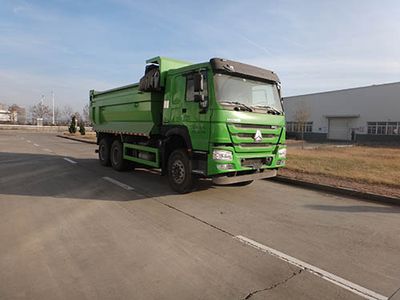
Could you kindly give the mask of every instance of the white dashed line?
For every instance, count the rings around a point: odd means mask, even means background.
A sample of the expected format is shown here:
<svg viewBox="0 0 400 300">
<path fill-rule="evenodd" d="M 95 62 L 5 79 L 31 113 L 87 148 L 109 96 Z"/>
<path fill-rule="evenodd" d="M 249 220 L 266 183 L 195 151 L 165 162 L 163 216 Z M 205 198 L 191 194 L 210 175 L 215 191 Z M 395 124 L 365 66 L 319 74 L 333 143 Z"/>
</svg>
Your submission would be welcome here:
<svg viewBox="0 0 400 300">
<path fill-rule="evenodd" d="M 39 147 L 39 145 L 35 143 L 33 145 L 37 147 Z"/>
<path fill-rule="evenodd" d="M 352 292 L 366 299 L 377 300 L 387 300 L 388 297 L 379 294 L 347 280 L 302 261 L 290 256 L 283 253 L 279 251 L 264 245 L 243 236 L 238 235 L 234 238 L 241 242 L 254 248 L 278 258 L 289 263 L 309 272 L 317 276 L 334 284 Z"/>
<path fill-rule="evenodd" d="M 49 152 L 53 152 L 53 151 L 47 148 L 45 148 L 42 150 Z"/>
<path fill-rule="evenodd" d="M 78 163 L 68 158 L 62 158 L 65 160 L 71 163 L 72 164 L 76 164 Z"/>
<path fill-rule="evenodd" d="M 127 190 L 134 190 L 134 188 L 130 186 L 116 180 L 112 178 L 108 177 L 103 177 L 103 179 L 110 182 Z"/>
<path fill-rule="evenodd" d="M 29 143 L 31 143 L 31 141 L 29 140 L 26 141 Z"/>
</svg>

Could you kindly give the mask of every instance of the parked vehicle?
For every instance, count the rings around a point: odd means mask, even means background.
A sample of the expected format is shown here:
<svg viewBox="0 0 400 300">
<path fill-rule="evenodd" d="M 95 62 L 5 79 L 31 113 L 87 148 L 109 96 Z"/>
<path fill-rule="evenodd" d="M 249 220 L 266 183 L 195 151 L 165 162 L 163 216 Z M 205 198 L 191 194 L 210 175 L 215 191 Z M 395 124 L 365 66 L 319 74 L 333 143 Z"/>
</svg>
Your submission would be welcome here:
<svg viewBox="0 0 400 300">
<path fill-rule="evenodd" d="M 194 64 L 161 57 L 147 60 L 144 75 L 138 83 L 100 92 L 90 90 L 90 116 L 97 135 L 98 150 L 100 163 L 105 166 L 111 165 L 114 169 L 120 171 L 140 165 L 160 169 L 162 175 L 167 175 L 172 189 L 180 193 L 186 193 L 192 190 L 196 178 L 203 177 L 212 178 L 216 184 L 233 184 L 246 185 L 257 179 L 276 176 L 277 170 L 285 165 L 286 156 L 285 135 L 285 121 L 280 92 L 280 81 L 274 72 L 245 64 L 224 59 L 212 58 L 209 62 Z"/>
</svg>

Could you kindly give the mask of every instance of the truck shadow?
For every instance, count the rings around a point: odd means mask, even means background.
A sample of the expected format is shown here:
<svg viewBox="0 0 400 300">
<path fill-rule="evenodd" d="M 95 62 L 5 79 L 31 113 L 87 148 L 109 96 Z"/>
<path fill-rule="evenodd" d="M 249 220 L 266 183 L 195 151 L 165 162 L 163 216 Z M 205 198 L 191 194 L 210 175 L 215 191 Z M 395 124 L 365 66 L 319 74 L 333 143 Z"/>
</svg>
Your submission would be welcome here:
<svg viewBox="0 0 400 300">
<path fill-rule="evenodd" d="M 109 167 L 101 166 L 96 157 L 80 159 L 52 154 L 41 154 L 0 152 L 0 199 L 7 195 L 38 197 L 49 197 L 75 199 L 121 201 L 139 200 L 154 197 L 173 195 L 180 196 L 170 189 L 167 178 L 155 170 L 140 169 L 124 172 L 118 172 Z M 208 180 L 201 180 L 195 192 L 213 188 L 212 183 Z M 104 179 L 104 176 L 132 187 L 134 190 L 127 190 Z M 68 162 L 65 158 L 72 160 Z"/>
<path fill-rule="evenodd" d="M 350 205 L 346 206 L 324 205 L 305 205 L 305 207 L 315 210 L 334 212 L 360 213 L 400 213 L 400 207 L 388 205 L 389 206 L 374 206 L 360 205 L 356 206 Z"/>
</svg>

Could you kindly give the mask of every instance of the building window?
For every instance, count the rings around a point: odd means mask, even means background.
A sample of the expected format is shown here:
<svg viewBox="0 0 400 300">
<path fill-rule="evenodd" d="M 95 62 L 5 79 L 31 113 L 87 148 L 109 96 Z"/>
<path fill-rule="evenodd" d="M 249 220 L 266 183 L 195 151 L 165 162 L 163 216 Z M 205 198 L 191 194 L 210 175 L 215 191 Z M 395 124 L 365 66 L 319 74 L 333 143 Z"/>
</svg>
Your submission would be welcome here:
<svg viewBox="0 0 400 300">
<path fill-rule="evenodd" d="M 387 129 L 387 135 L 398 135 L 399 133 L 400 122 L 388 122 Z"/>
<path fill-rule="evenodd" d="M 400 135 L 400 122 L 367 122 L 368 130 L 368 134 L 381 135 Z"/>
<path fill-rule="evenodd" d="M 378 122 L 377 125 L 377 134 L 380 135 L 386 135 L 386 133 L 387 123 L 385 122 Z"/>
<path fill-rule="evenodd" d="M 287 132 L 312 132 L 312 128 L 313 122 L 287 122 L 286 124 L 286 128 Z"/>
<path fill-rule="evenodd" d="M 374 122 L 369 122 L 367 123 L 368 127 L 368 134 L 376 134 L 376 124 L 378 123 Z"/>
</svg>

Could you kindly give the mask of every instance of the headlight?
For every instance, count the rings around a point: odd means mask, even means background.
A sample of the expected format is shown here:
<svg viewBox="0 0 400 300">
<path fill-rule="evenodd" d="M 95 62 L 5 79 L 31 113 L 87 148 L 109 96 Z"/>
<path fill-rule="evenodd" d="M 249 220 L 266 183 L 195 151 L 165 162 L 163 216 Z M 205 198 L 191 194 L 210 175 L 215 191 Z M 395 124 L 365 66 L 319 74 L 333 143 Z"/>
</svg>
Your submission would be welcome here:
<svg viewBox="0 0 400 300">
<path fill-rule="evenodd" d="M 223 150 L 214 149 L 213 152 L 213 159 L 216 160 L 228 161 L 232 161 L 233 157 L 232 153 L 231 151 Z"/>
<path fill-rule="evenodd" d="M 286 148 L 282 148 L 278 150 L 278 157 L 281 158 L 286 158 L 287 149 Z"/>
</svg>

